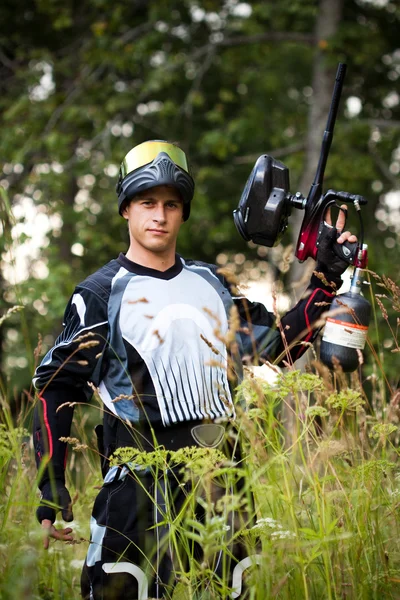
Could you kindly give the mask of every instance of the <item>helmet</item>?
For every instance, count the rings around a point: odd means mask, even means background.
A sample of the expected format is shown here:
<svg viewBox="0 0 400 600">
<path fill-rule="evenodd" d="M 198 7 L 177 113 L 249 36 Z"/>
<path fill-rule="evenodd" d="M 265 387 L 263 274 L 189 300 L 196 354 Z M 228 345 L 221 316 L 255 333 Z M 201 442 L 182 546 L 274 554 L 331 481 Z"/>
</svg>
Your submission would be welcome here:
<svg viewBox="0 0 400 600">
<path fill-rule="evenodd" d="M 119 177 L 116 189 L 118 197 L 118 207 L 120 215 L 127 202 L 140 192 L 161 185 L 171 185 L 177 188 L 183 200 L 183 220 L 187 220 L 190 213 L 190 204 L 194 194 L 194 181 L 189 172 L 186 156 L 182 149 L 174 144 L 161 140 L 152 140 L 140 144 L 131 149 L 125 157 L 120 166 Z"/>
</svg>

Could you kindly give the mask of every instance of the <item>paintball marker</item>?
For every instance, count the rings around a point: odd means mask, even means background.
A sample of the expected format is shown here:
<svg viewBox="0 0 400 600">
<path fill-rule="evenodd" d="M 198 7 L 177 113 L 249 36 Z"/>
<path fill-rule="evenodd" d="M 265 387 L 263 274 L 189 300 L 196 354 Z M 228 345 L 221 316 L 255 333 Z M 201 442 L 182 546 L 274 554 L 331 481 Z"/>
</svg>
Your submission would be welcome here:
<svg viewBox="0 0 400 600">
<path fill-rule="evenodd" d="M 367 247 L 364 243 L 364 233 L 360 207 L 368 202 L 364 197 L 346 192 L 330 190 L 323 192 L 323 179 L 330 149 L 347 65 L 339 63 L 336 75 L 333 93 L 326 126 L 323 136 L 320 156 L 314 180 L 306 198 L 299 192 L 292 195 L 289 190 L 289 171 L 285 165 L 268 155 L 263 155 L 258 158 L 248 179 L 237 208 L 233 213 L 236 228 L 244 239 L 260 245 L 271 247 L 278 243 L 287 227 L 292 208 L 304 210 L 304 215 L 296 247 L 295 255 L 301 263 L 310 257 L 316 259 L 320 236 L 324 227 L 329 227 L 325 222 L 325 216 L 328 209 L 333 206 L 340 208 L 340 203 L 348 203 L 354 206 L 358 215 L 360 226 L 358 242 L 340 244 L 334 243 L 333 250 L 343 260 L 356 268 L 351 292 L 357 295 L 360 301 L 364 300 L 360 294 L 359 279 L 367 263 Z M 348 337 L 342 340 L 339 330 L 339 320 L 328 319 L 331 334 L 327 343 L 332 347 L 325 355 L 324 361 L 332 367 L 328 354 L 332 353 L 341 361 L 346 362 L 346 357 L 340 354 L 339 346 L 354 348 L 353 353 L 357 358 L 357 350 L 364 347 L 368 327 L 369 313 L 365 315 L 362 326 L 358 322 L 358 330 L 363 332 L 357 346 L 351 346 Z M 343 331 L 349 331 L 351 319 L 341 318 L 340 323 Z M 353 354 L 347 366 L 342 364 L 343 370 L 353 370 L 354 358 Z M 357 297 L 352 304 L 353 315 L 357 304 Z"/>
</svg>

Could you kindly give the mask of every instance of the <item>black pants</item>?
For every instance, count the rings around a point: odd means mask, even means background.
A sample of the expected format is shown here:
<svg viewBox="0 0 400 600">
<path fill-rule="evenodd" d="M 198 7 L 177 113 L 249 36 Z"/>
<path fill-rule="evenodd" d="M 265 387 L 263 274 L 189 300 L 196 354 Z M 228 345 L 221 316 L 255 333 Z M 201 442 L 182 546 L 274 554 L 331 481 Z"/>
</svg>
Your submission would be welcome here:
<svg viewBox="0 0 400 600">
<path fill-rule="evenodd" d="M 146 600 L 150 598 L 171 598 L 176 582 L 180 579 L 200 592 L 223 581 L 239 590 L 243 568 L 239 565 L 234 578 L 234 567 L 256 552 L 250 536 L 246 537 L 246 543 L 238 537 L 233 540 L 235 531 L 252 526 L 247 503 L 244 510 L 231 510 L 223 498 L 234 494 L 227 479 L 215 480 L 209 477 L 187 477 L 187 471 L 182 474 L 182 468 L 160 468 L 152 467 L 141 470 L 133 469 L 123 466 L 110 472 L 94 504 L 91 522 L 91 542 L 82 575 L 82 597 L 88 600 Z M 194 571 L 198 577 L 196 582 L 188 584 Z M 220 598 L 231 596 L 221 593 Z M 243 599 L 246 595 L 234 595 Z"/>
</svg>

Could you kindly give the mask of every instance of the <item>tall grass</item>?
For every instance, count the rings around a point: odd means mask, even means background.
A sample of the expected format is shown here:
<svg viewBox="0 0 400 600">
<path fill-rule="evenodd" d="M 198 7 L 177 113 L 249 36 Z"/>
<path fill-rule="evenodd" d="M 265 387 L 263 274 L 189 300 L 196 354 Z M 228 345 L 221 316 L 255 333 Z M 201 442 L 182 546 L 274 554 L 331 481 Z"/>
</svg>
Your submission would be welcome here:
<svg viewBox="0 0 400 600">
<path fill-rule="evenodd" d="M 234 443 L 240 444 L 243 459 L 238 463 L 227 462 L 219 452 L 202 450 L 167 453 L 160 451 L 153 456 L 131 450 L 116 452 L 114 464 L 141 464 L 158 471 L 168 466 L 183 468 L 188 491 L 184 505 L 177 515 L 167 510 L 163 516 L 171 531 L 170 541 L 176 549 L 178 585 L 172 597 L 180 600 L 232 597 L 227 575 L 216 578 L 212 569 L 215 553 L 221 551 L 228 563 L 233 543 L 239 540 L 257 557 L 258 565 L 249 570 L 247 598 L 252 600 L 279 599 L 367 599 L 400 598 L 400 470 L 398 464 L 399 445 L 400 391 L 391 389 L 379 367 L 386 350 L 380 347 L 372 387 L 368 397 L 358 374 L 344 375 L 339 368 L 333 373 L 316 361 L 305 374 L 290 368 L 272 386 L 250 373 L 236 391 L 237 418 L 232 435 Z M 3 385 L 0 389 L 1 414 L 0 435 L 0 599 L 79 599 L 80 569 L 88 547 L 90 509 L 101 481 L 94 440 L 90 429 L 82 426 L 86 407 L 80 407 L 79 429 L 74 432 L 80 443 L 71 443 L 68 486 L 74 499 L 74 544 L 53 541 L 48 551 L 43 550 L 41 530 L 35 518 L 35 510 L 38 504 L 37 477 L 29 431 L 24 428 L 32 410 L 32 401 L 28 398 L 17 415 L 11 413 L 9 394 Z M 400 295 L 398 287 L 389 279 L 381 278 L 386 291 L 379 297 L 381 312 L 385 298 L 390 298 L 395 311 L 394 324 L 387 318 L 398 350 L 397 330 Z M 232 509 L 243 518 L 238 530 L 226 528 Z M 227 488 L 239 481 L 234 491 L 216 498 L 213 491 L 216 483 Z M 195 543 L 204 548 L 201 561 L 192 554 Z M 196 508 L 200 502 L 205 516 L 201 521 L 196 518 Z"/>
</svg>

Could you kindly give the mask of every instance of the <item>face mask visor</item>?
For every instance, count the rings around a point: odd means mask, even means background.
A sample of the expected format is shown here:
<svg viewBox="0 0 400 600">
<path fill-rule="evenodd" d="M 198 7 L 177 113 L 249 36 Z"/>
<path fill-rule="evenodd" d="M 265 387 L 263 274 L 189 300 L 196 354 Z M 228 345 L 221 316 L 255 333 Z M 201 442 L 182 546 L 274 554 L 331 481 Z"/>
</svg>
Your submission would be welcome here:
<svg viewBox="0 0 400 600">
<path fill-rule="evenodd" d="M 128 152 L 123 161 L 120 168 L 120 178 L 123 179 L 131 172 L 152 162 L 161 152 L 166 153 L 175 165 L 187 173 L 190 174 L 187 162 L 186 156 L 182 149 L 175 145 L 164 141 L 155 140 L 142 143 Z"/>
</svg>

